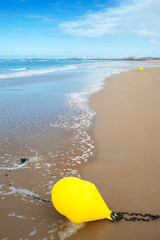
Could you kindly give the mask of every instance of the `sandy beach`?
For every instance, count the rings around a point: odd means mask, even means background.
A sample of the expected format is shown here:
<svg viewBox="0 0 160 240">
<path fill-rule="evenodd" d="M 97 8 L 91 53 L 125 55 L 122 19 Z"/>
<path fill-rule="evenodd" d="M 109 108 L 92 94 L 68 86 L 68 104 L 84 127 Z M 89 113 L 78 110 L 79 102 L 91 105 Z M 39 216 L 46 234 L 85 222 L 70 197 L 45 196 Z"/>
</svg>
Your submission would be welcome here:
<svg viewBox="0 0 160 240">
<path fill-rule="evenodd" d="M 53 184 L 61 178 L 65 176 L 76 176 L 89 181 L 93 182 L 96 186 L 110 209 L 116 212 L 123 211 L 156 214 L 160 215 L 159 208 L 159 202 L 160 198 L 159 187 L 160 176 L 159 173 L 160 165 L 159 161 L 160 157 L 159 147 L 160 143 L 160 129 L 159 125 L 160 119 L 160 68 L 145 68 L 142 72 L 137 69 L 123 72 L 119 74 L 115 74 L 106 79 L 104 89 L 90 96 L 90 106 L 97 114 L 93 122 L 86 132 L 86 140 L 90 136 L 95 145 L 94 154 L 86 155 L 89 150 L 90 142 L 86 142 L 86 147 L 82 145 L 85 156 L 84 158 L 88 157 L 88 161 L 75 164 L 81 152 L 79 145 L 82 139 L 77 137 L 69 153 L 71 143 L 65 139 L 70 139 L 73 134 L 71 130 L 52 128 L 48 128 L 38 136 L 32 130 L 32 136 L 22 131 L 22 135 L 25 144 L 29 141 L 33 149 L 37 149 L 38 153 L 30 149 L 30 152 L 24 153 L 23 141 L 20 149 L 15 140 L 11 143 L 12 155 L 7 155 L 4 147 L 4 157 L 6 154 L 6 167 L 1 168 L 1 202 L 1 239 L 51 239 L 62 240 L 66 239 L 77 240 L 85 239 L 100 240 L 109 239 L 114 240 L 118 238 L 124 240 L 133 239 L 158 240 L 160 236 L 160 220 L 149 222 L 127 222 L 123 220 L 117 223 L 114 223 L 108 220 L 101 220 L 78 225 L 74 224 L 58 213 L 55 210 L 50 202 L 43 202 L 39 197 L 43 199 L 50 200 L 50 194 Z M 18 165 L 21 157 L 29 157 L 29 162 L 23 165 Z M 15 163 L 17 168 L 9 166 L 13 163 L 9 160 L 15 155 L 16 150 Z M 84 141 L 84 131 L 82 131 L 83 143 Z M 22 136 L 18 131 L 18 137 Z"/>
<path fill-rule="evenodd" d="M 159 206 L 160 196 L 159 188 L 160 178 L 159 169 L 160 171 L 160 125 L 160 68 L 147 68 L 142 72 L 137 69 L 112 76 L 106 80 L 106 84 L 104 89 L 91 97 L 91 105 L 98 115 L 95 130 L 95 135 L 98 151 L 97 150 L 96 160 L 84 168 L 82 175 L 84 179 L 94 182 L 111 210 L 118 211 L 139 212 L 143 213 L 160 214 Z M 100 239 L 98 240 L 107 239 L 143 239 L 147 240 L 151 239 L 158 240 L 160 236 L 160 220 L 149 222 L 130 222 L 122 221 L 117 223 L 113 223 L 107 220 L 103 220 L 95 222 L 88 223 L 86 228 L 79 231 L 77 235 L 69 239 Z"/>
</svg>

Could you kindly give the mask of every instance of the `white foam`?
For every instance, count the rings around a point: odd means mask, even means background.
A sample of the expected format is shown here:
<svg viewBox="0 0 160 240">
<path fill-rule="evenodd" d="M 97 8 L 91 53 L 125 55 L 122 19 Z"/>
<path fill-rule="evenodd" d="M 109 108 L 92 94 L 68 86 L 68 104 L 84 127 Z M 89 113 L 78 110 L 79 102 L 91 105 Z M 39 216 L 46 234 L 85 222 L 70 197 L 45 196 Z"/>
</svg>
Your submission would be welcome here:
<svg viewBox="0 0 160 240">
<path fill-rule="evenodd" d="M 58 233 L 60 240 L 64 240 L 69 237 L 76 233 L 78 230 L 86 226 L 86 224 L 85 223 L 77 224 L 74 223 L 70 221 L 67 221 L 62 224 L 62 228 L 66 228 L 63 230 L 58 232 Z"/>
<path fill-rule="evenodd" d="M 35 192 L 31 192 L 30 190 L 20 188 L 16 188 L 12 186 L 11 186 L 8 188 L 12 191 L 8 192 L 3 192 L 5 191 L 0 192 L 1 193 L 4 195 L 9 195 L 16 194 L 17 193 L 22 195 L 25 196 L 27 195 L 28 197 L 28 195 L 31 196 L 39 197 L 39 195 L 34 193 Z"/>
<path fill-rule="evenodd" d="M 35 229 L 30 233 L 29 234 L 30 236 L 34 236 L 36 234 L 37 230 Z"/>
<path fill-rule="evenodd" d="M 27 69 L 28 68 L 21 68 L 17 69 L 9 69 L 9 71 L 23 71 Z"/>
<path fill-rule="evenodd" d="M 16 165 L 12 167 L 0 167 L 0 170 L 14 170 L 24 167 L 24 166 L 26 163 L 20 165 Z"/>
<path fill-rule="evenodd" d="M 62 71 L 72 70 L 77 69 L 77 67 L 73 65 L 70 65 L 61 67 L 48 68 L 36 70 L 26 70 L 26 69 L 23 71 L 12 73 L 4 74 L 0 74 L 0 79 L 8 78 L 12 78 L 25 77 L 38 75 L 43 74 L 55 72 Z"/>
<path fill-rule="evenodd" d="M 53 223 L 51 229 L 47 232 L 50 234 L 51 234 L 49 239 L 57 239 L 57 233 L 59 237 L 59 240 L 64 240 L 69 237 L 76 233 L 78 230 L 86 226 L 88 224 L 86 223 L 76 224 L 65 218 L 66 219 L 61 219 L 57 222 L 59 223 Z"/>
<path fill-rule="evenodd" d="M 72 93 L 67 95 L 67 100 L 66 104 L 68 108 L 69 109 L 67 114 L 63 116 L 59 116 L 59 120 L 54 123 L 56 124 L 50 123 L 50 127 L 56 127 L 63 128 L 67 130 L 73 130 L 72 144 L 70 148 L 71 149 L 68 149 L 69 154 L 63 155 L 65 154 L 61 154 L 65 160 L 64 165 L 66 166 L 70 166 L 70 167 L 74 166 L 74 169 L 68 168 L 64 169 L 63 167 L 61 172 L 60 170 L 59 173 L 61 177 L 74 176 L 80 177 L 80 174 L 76 168 L 76 166 L 80 165 L 83 162 L 87 162 L 90 157 L 93 156 L 94 152 L 94 143 L 90 136 L 87 132 L 87 129 L 91 126 L 93 119 L 96 115 L 96 114 L 89 106 L 89 96 L 86 92 L 83 92 L 79 93 Z M 75 149 L 75 145 L 77 147 L 79 151 L 79 155 L 76 155 Z M 56 170 L 57 168 L 53 169 Z M 78 142 L 78 147 L 77 145 Z"/>
<path fill-rule="evenodd" d="M 25 163 L 17 165 L 17 164 L 12 167 L 0 167 L 0 170 L 16 170 L 20 168 L 24 168 L 29 162 L 36 162 L 42 159 L 41 158 L 40 156 L 37 156 L 28 158 L 30 160 L 25 162 Z"/>
<path fill-rule="evenodd" d="M 17 215 L 14 213 L 11 214 L 8 214 L 9 218 L 11 216 L 12 217 L 16 217 L 21 219 L 25 219 L 27 218 L 21 215 Z"/>
<path fill-rule="evenodd" d="M 50 163 L 46 163 L 45 166 L 46 167 L 48 168 L 52 166 L 51 165 Z"/>
</svg>

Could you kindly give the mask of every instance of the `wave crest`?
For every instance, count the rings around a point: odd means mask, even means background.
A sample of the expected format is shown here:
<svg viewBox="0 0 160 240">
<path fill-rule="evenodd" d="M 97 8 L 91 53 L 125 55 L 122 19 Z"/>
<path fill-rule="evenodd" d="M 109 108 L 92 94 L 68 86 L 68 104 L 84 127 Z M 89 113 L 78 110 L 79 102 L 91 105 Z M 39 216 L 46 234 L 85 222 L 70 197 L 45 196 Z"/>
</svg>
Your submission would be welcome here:
<svg viewBox="0 0 160 240">
<path fill-rule="evenodd" d="M 13 70 L 17 70 L 18 72 L 11 73 L 5 74 L 0 74 L 0 79 L 9 78 L 10 78 L 27 77 L 32 76 L 44 74 L 49 73 L 61 71 L 64 71 L 77 69 L 77 67 L 73 65 L 67 65 L 69 66 L 57 67 L 51 68 L 39 69 L 31 70 L 23 69 L 23 71 L 21 67 L 21 69 L 11 69 Z"/>
</svg>

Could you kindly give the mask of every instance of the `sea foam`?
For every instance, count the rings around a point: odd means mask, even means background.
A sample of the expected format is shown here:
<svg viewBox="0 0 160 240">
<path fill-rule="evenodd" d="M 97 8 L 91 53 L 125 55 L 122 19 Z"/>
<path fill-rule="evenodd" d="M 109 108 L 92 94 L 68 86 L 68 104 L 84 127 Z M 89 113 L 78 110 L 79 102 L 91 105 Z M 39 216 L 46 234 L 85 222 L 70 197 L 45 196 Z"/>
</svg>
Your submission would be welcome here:
<svg viewBox="0 0 160 240">
<path fill-rule="evenodd" d="M 0 79 L 11 78 L 26 77 L 38 75 L 43 74 L 61 71 L 64 71 L 77 69 L 77 67 L 73 65 L 67 65 L 69 66 L 57 67 L 51 68 L 47 68 L 32 70 L 28 70 L 23 68 L 19 69 L 9 69 L 13 71 L 17 70 L 17 72 L 11 73 L 0 74 Z"/>
</svg>

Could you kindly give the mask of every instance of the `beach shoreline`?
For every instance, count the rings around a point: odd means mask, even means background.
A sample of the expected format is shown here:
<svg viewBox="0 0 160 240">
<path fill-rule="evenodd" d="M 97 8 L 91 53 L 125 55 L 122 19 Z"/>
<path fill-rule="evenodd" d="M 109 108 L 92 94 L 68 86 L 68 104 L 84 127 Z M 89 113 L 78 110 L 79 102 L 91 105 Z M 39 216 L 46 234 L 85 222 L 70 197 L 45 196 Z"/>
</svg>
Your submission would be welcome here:
<svg viewBox="0 0 160 240">
<path fill-rule="evenodd" d="M 146 170 L 147 176 L 147 184 L 150 188 L 147 192 L 143 191 L 145 182 L 144 169 L 141 174 L 141 162 L 144 156 L 144 147 L 147 146 L 146 156 L 149 150 L 149 143 L 146 139 L 143 147 L 138 148 L 139 153 L 135 153 L 137 150 L 136 140 L 138 135 L 140 143 L 145 135 L 148 124 L 152 124 L 150 130 L 147 134 L 151 137 L 151 146 L 154 145 L 154 133 L 157 137 L 157 145 L 159 135 L 157 130 L 160 117 L 158 113 L 159 93 L 159 68 L 144 68 L 144 72 L 140 72 L 138 69 L 132 70 L 126 71 L 111 75 L 102 83 L 100 91 L 90 95 L 89 104 L 87 99 L 73 94 L 70 102 L 74 110 L 78 102 L 81 100 L 80 110 L 80 117 L 71 120 L 76 120 L 75 130 L 79 131 L 70 153 L 68 151 L 70 143 L 68 141 L 73 134 L 73 125 L 69 118 L 66 122 L 58 122 L 49 124 L 46 131 L 36 136 L 32 129 L 29 131 L 33 133 L 28 136 L 22 132 L 21 137 L 25 136 L 31 144 L 30 155 L 21 155 L 24 151 L 23 144 L 20 153 L 18 144 L 9 145 L 13 148 L 13 156 L 15 149 L 11 146 L 16 146 L 17 155 L 15 158 L 16 165 L 20 161 L 20 157 L 29 157 L 29 162 L 16 168 L 12 166 L 10 170 L 7 166 L 13 162 L 6 160 L 6 171 L 2 166 L 1 173 L 2 179 L 1 192 L 3 196 L 1 205 L 3 221 L 3 236 L 28 237 L 34 239 L 41 236 L 58 239 L 104 239 L 109 235 L 110 239 L 118 238 L 117 231 L 121 233 L 121 239 L 125 239 L 123 232 L 128 231 L 126 236 L 130 238 L 130 230 L 134 223 L 129 224 L 129 231 L 125 229 L 127 224 L 123 222 L 116 225 L 109 221 L 102 220 L 80 225 L 74 224 L 55 211 L 54 207 L 48 203 L 33 199 L 33 195 L 46 199 L 50 199 L 50 192 L 53 185 L 56 181 L 65 176 L 76 176 L 94 183 L 102 195 L 109 208 L 114 211 L 124 211 L 157 214 L 157 209 L 159 196 L 156 188 L 151 191 L 152 195 L 156 194 L 153 206 L 150 202 L 150 191 L 158 178 L 158 173 L 154 174 L 154 167 L 150 173 Z M 82 125 L 87 123 L 86 118 L 89 115 L 90 127 L 86 127 L 80 131 L 77 123 L 82 120 Z M 4 155 L 11 160 L 14 157 L 7 155 L 4 148 Z M 158 226 L 158 221 L 149 224 L 151 226 Z M 157 151 L 155 151 L 156 161 L 158 167 L 158 158 Z M 80 154 L 80 146 L 82 140 L 82 157 Z M 138 179 L 142 180 L 142 185 L 137 185 Z M 142 233 L 146 227 L 141 222 L 139 227 L 143 226 Z M 151 237 L 158 236 L 151 230 Z M 150 148 L 149 156 L 153 155 L 153 150 Z M 25 230 L 20 230 L 25 222 Z M 144 121 L 144 116 L 147 116 L 149 120 Z M 143 205 L 144 198 L 149 199 Z M 17 91 L 17 96 L 21 94 L 21 91 Z M 149 159 L 147 158 L 147 170 L 149 163 Z M 142 194 L 138 195 L 140 189 L 142 190 Z M 155 118 L 157 125 L 153 125 Z M 140 163 L 135 160 L 137 156 Z M 21 88 L 23 93 L 26 88 Z M 65 126 L 71 126 L 71 128 L 65 128 Z M 35 78 L 38 84 L 38 77 Z M 54 171 L 58 171 L 58 176 Z M 50 102 L 46 100 L 47 105 Z M 40 130 L 38 125 L 38 134 Z M 17 131 L 17 137 L 20 137 Z M 38 147 L 40 152 L 36 151 Z M 150 175 L 154 176 L 152 180 Z M 7 229 L 11 229 L 10 233 Z M 59 147 L 57 150 L 57 143 Z"/>
<path fill-rule="evenodd" d="M 97 118 L 94 131 L 94 135 L 96 140 L 96 161 L 95 161 L 82 168 L 82 178 L 92 182 L 96 185 L 102 196 L 110 209 L 117 212 L 122 211 L 146 213 L 155 214 L 159 214 L 159 202 L 160 198 L 159 187 L 160 177 L 159 173 L 160 165 L 159 161 L 160 157 L 159 147 L 160 137 L 160 129 L 159 125 L 160 119 L 160 68 L 145 68 L 143 72 L 137 69 L 113 75 L 106 79 L 104 89 L 91 96 L 90 100 L 92 108 L 97 112 Z M 116 224 L 106 220 L 102 220 L 89 223 L 75 235 L 70 238 L 71 240 L 88 239 L 121 239 L 125 240 L 130 239 L 159 239 L 160 233 L 160 224 L 159 220 L 150 222 L 128 222 L 122 221 Z"/>
</svg>

